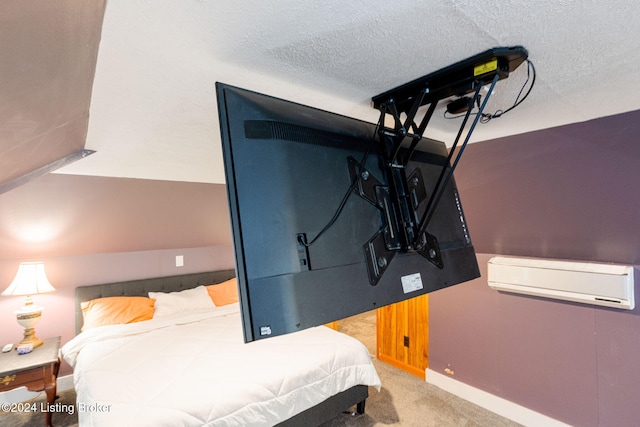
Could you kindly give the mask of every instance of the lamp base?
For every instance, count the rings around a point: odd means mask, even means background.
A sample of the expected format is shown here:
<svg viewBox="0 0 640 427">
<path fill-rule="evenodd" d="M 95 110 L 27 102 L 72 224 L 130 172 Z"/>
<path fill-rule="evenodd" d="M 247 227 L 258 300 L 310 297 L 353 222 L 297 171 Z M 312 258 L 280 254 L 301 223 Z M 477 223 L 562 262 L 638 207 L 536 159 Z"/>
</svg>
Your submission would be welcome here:
<svg viewBox="0 0 640 427">
<path fill-rule="evenodd" d="M 35 325 L 39 322 L 41 317 L 42 307 L 33 304 L 32 300 L 28 297 L 25 305 L 15 312 L 17 316 L 17 321 L 24 329 L 24 338 L 18 345 L 27 344 L 31 344 L 35 348 L 42 345 L 43 341 L 35 336 Z"/>
<path fill-rule="evenodd" d="M 18 347 L 20 345 L 29 344 L 33 346 L 33 348 L 39 347 L 43 344 L 43 340 L 35 336 L 35 329 L 33 328 L 25 328 L 24 333 L 24 338 L 18 343 Z"/>
</svg>

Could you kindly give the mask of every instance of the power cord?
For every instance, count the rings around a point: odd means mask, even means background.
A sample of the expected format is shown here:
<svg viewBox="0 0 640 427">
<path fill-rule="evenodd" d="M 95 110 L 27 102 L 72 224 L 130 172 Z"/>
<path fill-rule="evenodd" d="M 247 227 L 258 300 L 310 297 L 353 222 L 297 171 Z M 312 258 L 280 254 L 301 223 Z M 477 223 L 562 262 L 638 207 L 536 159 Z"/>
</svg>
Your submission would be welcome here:
<svg viewBox="0 0 640 427">
<path fill-rule="evenodd" d="M 536 70 L 531 60 L 527 59 L 527 77 L 516 98 L 513 105 L 505 110 L 500 109 L 492 113 L 481 113 L 480 123 L 486 124 L 493 119 L 498 118 L 520 105 L 529 95 L 534 87 L 536 76 Z M 464 114 L 449 116 L 446 109 L 443 116 L 448 119 L 456 119 L 464 116 Z M 481 97 L 478 97 L 476 101 L 477 108 L 479 107 Z M 521 97 L 524 90 L 529 84 L 529 88 L 522 98 Z M 531 84 L 528 83 L 531 79 Z M 476 112 L 471 114 L 477 114 Z"/>
<path fill-rule="evenodd" d="M 309 247 L 313 244 L 328 230 L 333 226 L 341 214 L 349 198 L 353 193 L 355 188 L 357 187 L 358 181 L 357 177 L 355 177 L 346 191 L 340 203 L 333 216 L 325 226 L 318 233 L 314 238 L 307 242 L 302 236 L 298 236 L 298 242 L 305 247 Z M 360 162 L 361 165 L 364 165 L 368 157 L 374 142 L 375 142 L 379 125 L 376 125 L 375 129 L 369 144 L 366 149 Z"/>
</svg>

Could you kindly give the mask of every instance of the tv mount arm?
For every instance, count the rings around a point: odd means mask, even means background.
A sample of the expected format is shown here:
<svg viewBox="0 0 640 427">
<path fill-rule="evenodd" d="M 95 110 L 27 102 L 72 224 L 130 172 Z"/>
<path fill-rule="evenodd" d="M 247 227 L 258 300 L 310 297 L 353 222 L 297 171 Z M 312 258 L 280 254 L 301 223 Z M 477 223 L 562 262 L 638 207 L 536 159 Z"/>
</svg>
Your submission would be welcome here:
<svg viewBox="0 0 640 427">
<path fill-rule="evenodd" d="M 440 269 L 444 267 L 437 238 L 427 231 L 430 221 L 477 124 L 497 81 L 504 78 L 527 58 L 527 52 L 521 47 L 495 48 L 372 98 L 374 107 L 380 110 L 378 129 L 389 185 L 384 186 L 353 158 L 349 158 L 349 171 L 356 185 L 354 190 L 363 198 L 381 210 L 383 227 L 363 246 L 371 285 L 376 285 L 397 252 L 417 252 Z M 468 103 L 465 115 L 446 161 L 443 165 L 438 179 L 427 200 L 427 191 L 419 169 L 407 173 L 407 166 L 420 141 L 439 102 L 454 95 L 462 96 L 474 92 L 473 99 L 466 98 Z M 454 154 L 475 105 L 480 107 L 454 159 Z M 419 108 L 429 103 L 428 109 L 418 124 L 416 118 Z M 487 84 L 491 85 L 480 105 L 480 89 Z M 418 216 L 418 209 L 426 200 L 426 206 L 422 216 Z M 388 117 L 393 127 L 385 126 Z M 400 148 L 408 146 L 404 153 Z"/>
<path fill-rule="evenodd" d="M 471 126 L 468 131 L 463 143 L 452 164 L 451 160 L 470 115 L 474 104 L 479 104 L 479 92 L 482 85 L 478 86 L 468 108 L 448 157 L 447 162 L 443 168 L 422 217 L 419 222 L 418 229 L 418 236 L 425 232 L 442 195 L 452 176 L 475 128 L 493 91 L 494 87 L 498 80 L 498 75 L 495 75 L 491 83 L 488 92 L 478 110 Z M 451 163 L 451 167 L 446 167 Z"/>
</svg>

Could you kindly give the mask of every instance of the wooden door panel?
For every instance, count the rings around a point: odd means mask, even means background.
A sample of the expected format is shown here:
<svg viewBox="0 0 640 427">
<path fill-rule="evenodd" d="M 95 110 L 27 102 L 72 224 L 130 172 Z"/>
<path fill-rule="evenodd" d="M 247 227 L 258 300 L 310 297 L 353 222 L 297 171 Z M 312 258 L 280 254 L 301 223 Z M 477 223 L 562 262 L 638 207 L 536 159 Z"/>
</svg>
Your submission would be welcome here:
<svg viewBox="0 0 640 427">
<path fill-rule="evenodd" d="M 423 378 L 428 364 L 428 295 L 424 295 L 377 309 L 376 315 L 377 319 L 377 358 L 385 362 Z"/>
</svg>

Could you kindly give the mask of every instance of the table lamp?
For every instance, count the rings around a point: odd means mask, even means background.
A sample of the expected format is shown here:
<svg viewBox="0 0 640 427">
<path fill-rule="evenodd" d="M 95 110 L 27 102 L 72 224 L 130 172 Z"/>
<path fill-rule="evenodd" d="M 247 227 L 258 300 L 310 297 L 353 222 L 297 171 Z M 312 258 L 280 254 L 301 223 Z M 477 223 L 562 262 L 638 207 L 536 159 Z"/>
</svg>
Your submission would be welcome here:
<svg viewBox="0 0 640 427">
<path fill-rule="evenodd" d="M 42 345 L 43 341 L 35 336 L 35 326 L 40 319 L 43 308 L 34 304 L 31 296 L 36 294 L 53 291 L 55 290 L 48 280 L 45 273 L 44 263 L 40 262 L 24 262 L 20 263 L 18 271 L 13 281 L 1 295 L 25 295 L 27 296 L 24 306 L 15 311 L 18 323 L 24 328 L 24 339 L 17 345 L 30 344 L 35 348 Z"/>
</svg>

